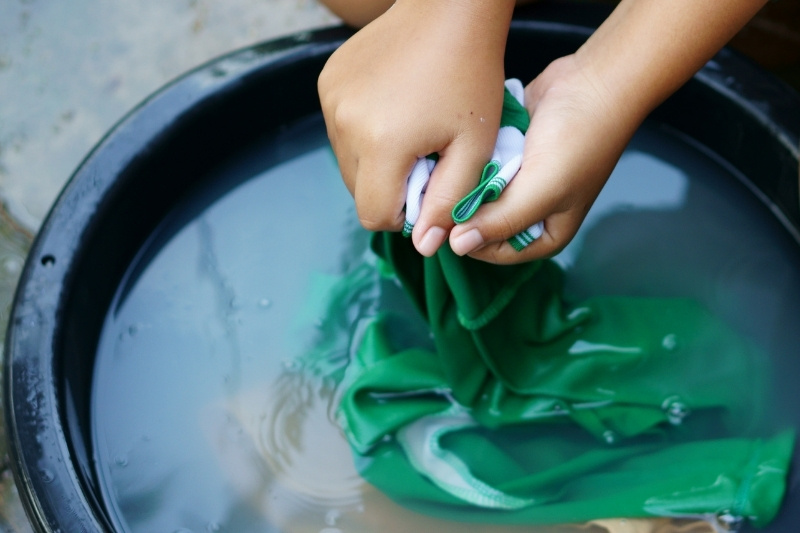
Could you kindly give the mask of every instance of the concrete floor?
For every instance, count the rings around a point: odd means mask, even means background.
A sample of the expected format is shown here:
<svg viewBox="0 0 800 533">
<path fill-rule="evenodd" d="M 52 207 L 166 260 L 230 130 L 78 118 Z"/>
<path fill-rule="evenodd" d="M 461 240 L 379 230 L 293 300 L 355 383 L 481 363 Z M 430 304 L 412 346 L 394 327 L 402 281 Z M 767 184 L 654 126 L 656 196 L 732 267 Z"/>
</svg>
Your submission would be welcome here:
<svg viewBox="0 0 800 533">
<path fill-rule="evenodd" d="M 85 154 L 117 120 L 146 96 L 185 71 L 230 50 L 297 31 L 337 23 L 337 19 L 313 0 L 139 0 L 131 3 L 114 0 L 71 0 L 67 2 L 46 2 L 42 0 L 3 0 L 0 4 L 0 325 L 0 341 L 4 335 L 8 309 L 29 244 L 56 195 Z M 736 47 L 796 86 L 800 88 L 800 3 L 796 0 L 773 0 L 734 41 Z M 0 428 L 0 533 L 30 531 L 6 465 L 4 439 Z"/>
</svg>

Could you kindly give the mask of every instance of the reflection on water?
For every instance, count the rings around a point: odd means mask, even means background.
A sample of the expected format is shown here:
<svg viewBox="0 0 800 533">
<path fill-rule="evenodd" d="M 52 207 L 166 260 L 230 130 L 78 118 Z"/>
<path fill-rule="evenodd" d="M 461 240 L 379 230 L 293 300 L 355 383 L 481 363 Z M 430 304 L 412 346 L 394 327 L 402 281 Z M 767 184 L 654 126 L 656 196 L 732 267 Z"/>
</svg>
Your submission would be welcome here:
<svg viewBox="0 0 800 533">
<path fill-rule="evenodd" d="M 403 510 L 357 477 L 348 446 L 335 422 L 336 390 L 363 319 L 389 306 L 394 312 L 412 313 L 399 291 L 363 264 L 368 235 L 357 226 L 351 199 L 340 182 L 335 162 L 327 147 L 322 122 L 317 117 L 245 151 L 229 167 L 213 170 L 212 180 L 167 218 L 132 266 L 107 317 L 99 347 L 93 394 L 93 434 L 98 473 L 108 508 L 121 529 L 129 531 L 345 532 L 438 531 L 585 531 L 642 531 L 639 521 L 615 521 L 557 528 L 499 527 L 444 522 Z M 797 248 L 763 208 L 719 166 L 670 134 L 649 125 L 635 139 L 575 241 L 557 258 L 568 272 L 570 294 L 577 299 L 597 294 L 690 295 L 772 352 L 780 369 L 775 396 L 783 404 L 791 397 L 791 381 L 800 371 L 790 357 L 797 340 L 798 301 Z M 329 295 L 342 275 L 360 275 L 359 288 L 334 315 L 328 312 Z M 707 526 L 656 521 L 648 524 L 652 533 L 709 531 Z M 413 324 L 397 335 L 427 342 L 425 327 Z M 792 402 L 776 416 L 776 423 L 800 418 Z"/>
</svg>

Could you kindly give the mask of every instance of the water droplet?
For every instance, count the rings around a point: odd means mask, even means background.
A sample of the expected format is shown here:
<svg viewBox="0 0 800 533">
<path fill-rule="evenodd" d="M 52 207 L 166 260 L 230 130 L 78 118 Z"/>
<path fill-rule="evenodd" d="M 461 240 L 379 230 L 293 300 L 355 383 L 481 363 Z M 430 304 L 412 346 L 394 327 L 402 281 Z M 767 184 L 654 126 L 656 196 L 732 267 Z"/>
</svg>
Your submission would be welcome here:
<svg viewBox="0 0 800 533">
<path fill-rule="evenodd" d="M 128 328 L 128 333 L 131 337 L 135 336 L 138 332 L 139 328 L 138 324 L 131 324 Z"/>
<path fill-rule="evenodd" d="M 41 468 L 39 471 L 39 475 L 41 479 L 44 483 L 49 483 L 53 482 L 55 478 L 55 474 L 51 470 L 47 468 Z"/>
<path fill-rule="evenodd" d="M 128 460 L 126 456 L 124 455 L 118 455 L 114 457 L 114 463 L 120 467 L 124 467 L 128 465 Z"/>
<path fill-rule="evenodd" d="M 485 118 L 483 117 L 481 117 L 480 120 L 481 123 L 485 123 Z"/>
<path fill-rule="evenodd" d="M 20 260 L 16 258 L 6 258 L 3 264 L 4 270 L 5 268 L 6 273 L 14 275 L 20 272 L 22 265 Z"/>
<path fill-rule="evenodd" d="M 611 444 L 615 443 L 617 438 L 616 433 L 610 430 L 607 430 L 603 433 L 603 437 L 606 442 L 606 443 Z"/>
<path fill-rule="evenodd" d="M 221 525 L 215 522 L 209 522 L 206 527 L 207 532 L 209 533 L 213 533 L 221 531 Z"/>
<path fill-rule="evenodd" d="M 331 526 L 335 526 L 337 521 L 340 516 L 340 511 L 336 509 L 331 509 L 326 512 L 325 517 L 325 521 L 326 525 Z"/>
<path fill-rule="evenodd" d="M 265 309 L 271 306 L 271 302 L 269 299 L 263 298 L 258 302 L 259 307 Z"/>
<path fill-rule="evenodd" d="M 685 417 L 689 415 L 691 411 L 687 405 L 677 396 L 672 396 L 665 399 L 662 403 L 662 408 L 665 412 L 670 423 L 674 425 L 680 425 Z"/>
<path fill-rule="evenodd" d="M 674 351 L 677 346 L 677 338 L 675 334 L 667 334 L 662 340 L 662 346 L 665 350 L 670 351 Z"/>
<path fill-rule="evenodd" d="M 716 515 L 716 521 L 722 531 L 735 532 L 739 530 L 743 523 L 743 518 L 740 516 L 735 516 L 729 511 L 722 511 Z"/>
</svg>

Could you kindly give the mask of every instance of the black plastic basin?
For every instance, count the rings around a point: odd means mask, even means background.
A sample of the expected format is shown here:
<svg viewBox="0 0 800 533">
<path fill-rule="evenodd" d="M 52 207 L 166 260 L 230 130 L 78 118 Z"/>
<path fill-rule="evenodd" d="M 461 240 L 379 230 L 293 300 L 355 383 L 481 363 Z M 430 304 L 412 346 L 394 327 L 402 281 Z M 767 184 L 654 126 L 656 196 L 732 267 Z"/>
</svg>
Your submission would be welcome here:
<svg viewBox="0 0 800 533">
<path fill-rule="evenodd" d="M 238 51 L 192 71 L 149 98 L 119 123 L 81 164 L 54 205 L 33 246 L 21 279 L 8 328 L 4 367 L 4 407 L 15 478 L 28 515 L 38 531 L 88 532 L 113 531 L 115 523 L 100 493 L 91 436 L 92 381 L 99 336 L 110 305 L 128 267 L 169 211 L 196 188 L 208 173 L 236 154 L 238 148 L 320 112 L 315 81 L 328 56 L 352 33 L 345 28 L 335 28 L 300 34 Z M 796 93 L 732 52 L 724 49 L 689 83 L 653 113 L 651 122 L 668 126 L 708 152 L 740 176 L 795 240 L 800 233 L 800 197 L 798 193 L 798 144 L 800 140 L 800 99 Z M 519 14 L 513 23 L 507 52 L 507 76 L 530 80 L 552 60 L 576 49 L 596 27 L 599 13 L 542 5 Z M 800 506 L 785 510 L 768 531 L 787 533 L 796 531 L 800 520 Z"/>
</svg>

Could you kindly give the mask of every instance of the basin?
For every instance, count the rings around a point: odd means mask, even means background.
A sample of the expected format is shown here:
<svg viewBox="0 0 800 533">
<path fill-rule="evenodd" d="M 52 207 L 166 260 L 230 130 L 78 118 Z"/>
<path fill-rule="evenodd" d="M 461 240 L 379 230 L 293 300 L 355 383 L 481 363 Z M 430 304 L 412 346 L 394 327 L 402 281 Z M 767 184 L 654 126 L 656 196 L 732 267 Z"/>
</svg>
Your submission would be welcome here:
<svg viewBox="0 0 800 533">
<path fill-rule="evenodd" d="M 302 305 L 281 302 L 314 300 L 304 281 L 293 278 L 265 291 L 258 272 L 300 272 L 317 262 L 325 273 L 357 255 L 365 242 L 343 186 L 316 174 L 335 174 L 334 157 L 326 151 L 315 81 L 328 56 L 352 33 L 340 26 L 298 34 L 231 53 L 182 76 L 147 99 L 118 123 L 83 161 L 58 198 L 34 242 L 21 278 L 8 327 L 4 366 L 4 405 L 13 471 L 25 509 L 37 531 L 81 532 L 162 530 L 181 531 L 283 531 L 282 522 L 255 516 L 268 507 L 269 496 L 235 497 L 220 516 L 195 517 L 221 500 L 193 487 L 196 479 L 164 476 L 161 496 L 134 498 L 137 469 L 169 458 L 146 455 L 160 435 L 188 417 L 170 412 L 193 394 L 190 383 L 208 379 L 208 401 L 177 449 L 203 439 L 240 439 L 250 431 L 241 404 L 281 401 L 268 395 L 239 394 L 247 388 L 257 391 L 259 365 L 248 346 L 264 347 L 262 356 L 282 372 L 292 367 L 271 343 L 279 333 L 257 324 L 275 322 L 290 338 L 295 324 L 286 316 L 310 312 Z M 800 141 L 800 96 L 734 52 L 725 49 L 651 115 L 633 148 L 660 150 L 660 138 L 706 159 L 753 208 L 759 225 L 776 236 L 766 243 L 743 242 L 756 256 L 769 247 L 781 248 L 781 261 L 796 261 L 800 247 L 800 196 L 798 192 L 798 145 Z M 506 76 L 530 80 L 552 60 L 577 49 L 606 13 L 545 4 L 520 11 L 513 20 L 506 59 Z M 180 301 L 195 281 L 211 307 L 222 314 L 196 322 L 198 349 L 164 348 L 183 323 L 175 309 L 189 308 L 187 317 L 201 304 Z M 339 531 L 346 513 L 360 505 L 347 497 L 358 483 L 344 466 L 339 474 L 345 487 L 333 496 L 310 484 L 319 499 L 334 502 L 311 529 Z M 800 518 L 800 489 L 795 468 L 784 510 L 765 532 L 795 532 Z M 143 350 L 163 350 L 151 371 L 119 362 L 130 356 L 127 345 L 157 331 Z M 590 233 L 561 257 L 566 266 L 580 269 L 581 254 L 590 249 Z M 247 472 L 247 465 L 229 463 L 224 443 L 210 447 L 222 470 Z M 780 361 L 780 380 L 789 384 L 800 379 L 800 360 Z M 177 472 L 202 472 L 209 463 L 173 454 Z M 282 513 L 285 524 L 299 519 L 307 504 L 272 494 L 298 514 Z M 136 433 L 127 447 L 103 435 L 109 426 Z M 158 272 L 162 251 L 186 236 L 187 256 L 175 249 Z M 240 253 L 247 268 L 226 271 L 225 259 Z M 680 293 L 686 285 L 665 276 L 664 291 Z M 152 433 L 141 430 L 140 411 L 155 419 Z M 155 275 L 150 301 L 136 289 Z M 751 225 L 748 217 L 730 220 L 731 233 Z M 189 512 L 185 524 L 158 519 Z M 129 311 L 139 301 L 153 302 L 153 310 Z M 226 491 L 253 490 L 232 479 Z M 255 515 L 239 527 L 225 518 Z M 800 414 L 788 410 L 787 419 L 800 428 Z M 263 177 L 268 172 L 284 172 L 291 180 Z M 796 328 L 800 315 L 790 314 L 786 328 Z M 184 331 L 180 346 L 191 344 L 192 334 Z M 790 388 L 776 396 L 790 404 Z M 689 263 L 694 249 L 677 254 Z M 183 506 L 162 514 L 159 505 Z M 255 280 L 256 286 L 239 286 L 237 280 Z M 324 477 L 332 465 L 321 465 L 317 475 Z M 165 389 L 175 394 L 174 402 L 162 398 Z M 728 292 L 706 297 L 720 302 Z M 327 225 L 317 210 L 333 217 Z M 575 291 L 599 290 L 584 284 Z M 713 260 L 704 267 L 713 276 Z M 124 394 L 128 386 L 140 396 Z M 652 228 L 667 228 L 655 219 Z"/>
</svg>

